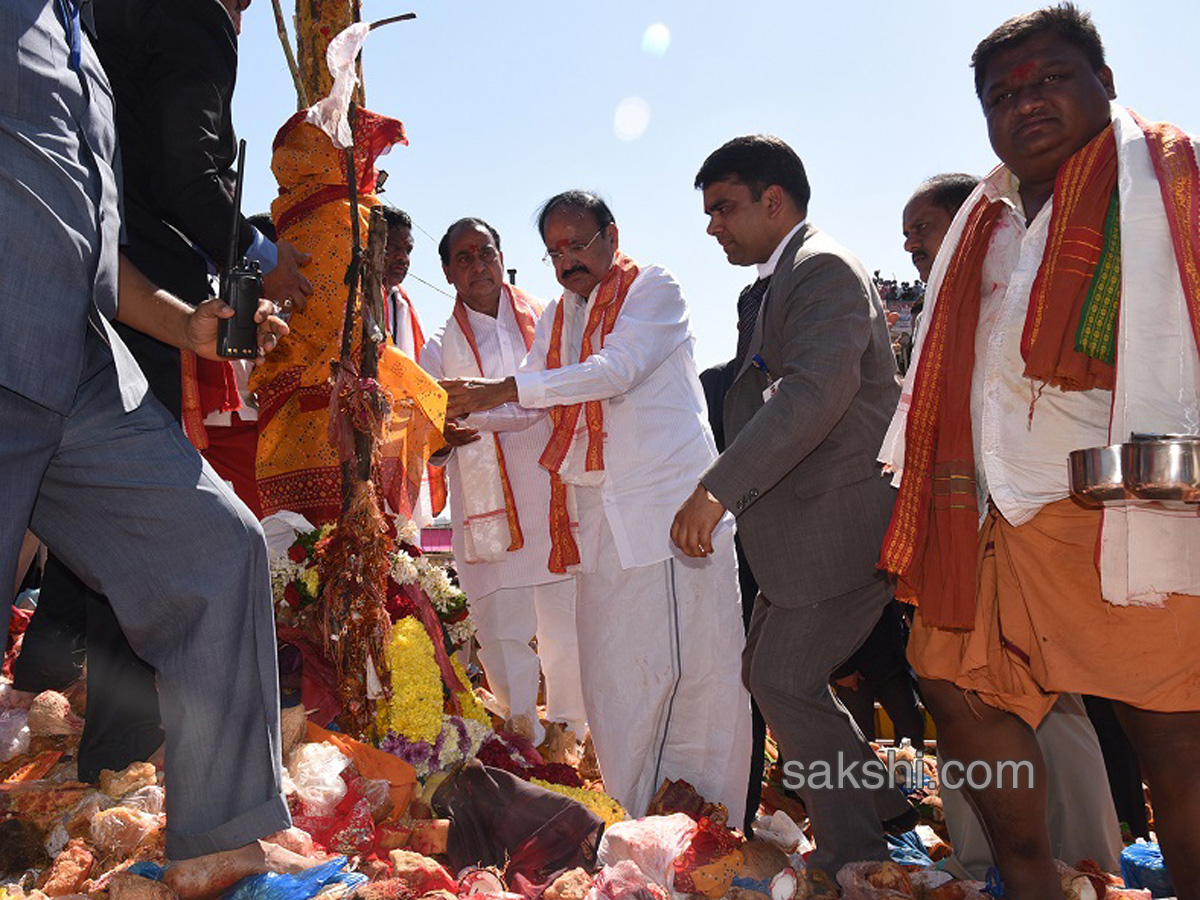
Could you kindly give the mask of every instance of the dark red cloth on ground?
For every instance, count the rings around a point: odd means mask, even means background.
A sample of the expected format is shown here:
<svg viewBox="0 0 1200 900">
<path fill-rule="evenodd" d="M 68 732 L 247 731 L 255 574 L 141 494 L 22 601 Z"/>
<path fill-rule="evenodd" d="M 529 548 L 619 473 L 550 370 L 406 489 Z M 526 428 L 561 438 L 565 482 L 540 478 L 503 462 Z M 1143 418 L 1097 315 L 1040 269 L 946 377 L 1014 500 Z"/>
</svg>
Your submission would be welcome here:
<svg viewBox="0 0 1200 900">
<path fill-rule="evenodd" d="M 561 872 L 575 867 L 594 868 L 604 822 L 580 803 L 473 760 L 451 773 L 436 791 L 431 804 L 437 813 L 452 819 L 447 851 L 455 871 L 467 865 L 504 866 L 508 888 L 536 900 Z"/>
</svg>

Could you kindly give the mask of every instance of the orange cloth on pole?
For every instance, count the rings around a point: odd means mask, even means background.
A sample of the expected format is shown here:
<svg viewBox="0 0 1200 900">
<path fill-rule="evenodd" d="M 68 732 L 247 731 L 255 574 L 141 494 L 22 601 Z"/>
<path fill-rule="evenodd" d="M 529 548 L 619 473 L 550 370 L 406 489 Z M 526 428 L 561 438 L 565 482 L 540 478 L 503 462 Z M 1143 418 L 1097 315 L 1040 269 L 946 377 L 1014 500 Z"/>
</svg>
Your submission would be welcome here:
<svg viewBox="0 0 1200 900">
<path fill-rule="evenodd" d="M 280 194 L 271 207 L 280 237 L 313 257 L 303 271 L 314 287 L 305 310 L 291 318 L 291 332 L 252 375 L 250 385 L 259 402 L 259 440 L 256 469 L 263 515 L 286 509 L 301 513 L 316 525 L 336 521 L 341 507 L 341 474 L 337 452 L 329 442 L 330 363 L 338 359 L 347 293 L 344 280 L 351 257 L 351 212 L 345 180 L 344 153 L 336 149 L 321 130 L 305 121 L 303 110 L 288 120 L 276 136 L 271 166 L 280 184 Z M 381 355 L 378 380 L 391 399 L 392 410 L 379 446 L 376 486 L 397 512 L 409 513 L 427 457 L 443 444 L 440 433 L 444 423 L 445 393 L 406 356 L 389 344 Z M 370 209 L 377 204 L 375 159 L 389 146 L 406 142 L 401 123 L 360 108 L 357 112 L 354 152 L 358 185 L 360 239 L 365 243 Z"/>
<path fill-rule="evenodd" d="M 328 743 L 334 746 L 352 761 L 359 774 L 367 778 L 388 780 L 391 784 L 390 793 L 394 808 L 385 821 L 393 821 L 401 817 L 406 812 L 415 792 L 417 781 L 414 768 L 402 759 L 342 734 L 328 731 L 310 721 L 306 725 L 305 741 L 311 743 Z"/>
<path fill-rule="evenodd" d="M 909 643 L 909 659 L 919 677 L 949 681 L 992 706 L 1011 712 L 1035 728 L 1062 693 L 1082 693 L 1118 700 L 1143 709 L 1165 712 L 1200 711 L 1200 606 L 1192 595 L 1171 594 L 1164 607 L 1116 606 L 1103 601 L 1095 554 L 1102 513 L 1066 499 L 1046 505 L 1032 520 L 1015 528 L 993 509 L 977 534 L 978 598 L 974 619 L 968 630 L 937 627 L 925 620 L 923 605 L 916 610 Z"/>
</svg>

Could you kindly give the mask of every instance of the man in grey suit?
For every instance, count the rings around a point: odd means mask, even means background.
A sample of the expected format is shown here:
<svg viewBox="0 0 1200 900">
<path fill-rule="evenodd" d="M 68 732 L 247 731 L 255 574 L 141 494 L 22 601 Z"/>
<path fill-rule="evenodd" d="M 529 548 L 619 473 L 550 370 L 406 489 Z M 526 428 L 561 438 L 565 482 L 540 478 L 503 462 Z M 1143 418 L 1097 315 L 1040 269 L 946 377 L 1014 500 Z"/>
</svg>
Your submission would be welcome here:
<svg viewBox="0 0 1200 900">
<path fill-rule="evenodd" d="M 856 258 L 806 221 L 810 190 L 801 160 L 787 144 L 775 137 L 749 136 L 733 139 L 709 156 L 696 177 L 713 234 L 734 265 L 757 265 L 765 293 L 746 353 L 725 400 L 724 419 L 727 446 L 675 517 L 671 537 L 686 554 L 699 557 L 711 552 L 711 532 L 725 510 L 734 512 L 745 551 L 760 585 L 743 660 L 744 678 L 777 739 L 785 762 L 785 782 L 797 786 L 810 814 L 817 847 L 809 864 L 832 875 L 847 861 L 887 858 L 880 820 L 914 818 L 899 791 L 862 785 L 861 763 L 875 757 L 850 717 L 829 691 L 830 675 L 868 636 L 892 593 L 875 565 L 895 494 L 874 459 L 900 393 L 883 307 L 869 275 Z M 838 778 L 839 770 L 855 773 L 851 779 Z"/>
<path fill-rule="evenodd" d="M 166 740 L 166 855 L 174 862 L 164 879 L 182 900 L 219 890 L 250 872 L 302 867 L 305 861 L 262 838 L 291 824 L 282 792 L 276 652 L 266 547 L 258 523 L 191 446 L 170 414 L 148 392 L 146 380 L 112 324 L 113 319 L 180 347 L 214 358 L 218 319 L 234 313 L 216 299 L 191 307 L 152 284 L 121 253 L 120 175 L 111 90 L 88 37 L 90 7 L 65 0 L 6 0 L 0 20 L 0 42 L 13 49 L 0 69 L 0 143 L 0 377 L 0 583 L 13 584 L 19 545 L 28 527 L 92 588 L 111 597 L 116 615 L 134 651 L 157 670 Z M 288 327 L 261 309 L 260 344 L 268 350 Z"/>
</svg>

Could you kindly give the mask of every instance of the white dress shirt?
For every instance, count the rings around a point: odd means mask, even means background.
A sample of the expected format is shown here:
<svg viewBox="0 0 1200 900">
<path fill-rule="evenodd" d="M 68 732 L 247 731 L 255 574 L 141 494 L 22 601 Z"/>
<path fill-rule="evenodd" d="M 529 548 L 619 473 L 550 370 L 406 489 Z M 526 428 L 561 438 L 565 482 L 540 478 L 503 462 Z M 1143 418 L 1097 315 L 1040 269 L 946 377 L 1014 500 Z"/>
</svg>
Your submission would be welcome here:
<svg viewBox="0 0 1200 900">
<path fill-rule="evenodd" d="M 463 478 L 457 454 L 452 453 L 446 465 L 453 532 L 453 548 L 463 590 L 473 601 L 500 589 L 556 582 L 571 577 L 548 571 L 550 547 L 548 517 L 550 490 L 549 473 L 537 463 L 549 439 L 551 427 L 545 412 L 523 409 L 513 403 L 465 418 L 465 423 L 484 432 L 498 432 L 525 545 L 496 562 L 467 563 L 463 543 Z M 525 343 L 507 298 L 502 296 L 499 315 L 493 318 L 466 308 L 486 377 L 500 378 L 514 374 L 525 354 Z M 447 371 L 442 346 L 447 326 L 452 327 L 453 317 L 425 345 L 421 352 L 421 366 L 434 378 L 479 376 L 477 371 Z M 491 440 L 490 434 L 484 433 L 481 440 Z"/>
<path fill-rule="evenodd" d="M 760 279 L 773 276 L 776 268 L 786 246 L 796 233 L 805 226 L 807 219 L 805 218 L 795 225 L 784 237 L 777 246 L 767 261 L 756 265 L 758 277 Z"/>
<path fill-rule="evenodd" d="M 538 326 L 535 341 L 516 378 L 520 403 L 527 408 L 545 408 L 594 400 L 604 400 L 604 478 L 597 487 L 575 487 L 582 571 L 596 571 L 601 521 L 606 521 L 618 551 L 619 563 L 624 569 L 655 564 L 674 555 L 668 532 L 677 509 L 697 486 L 699 477 L 717 455 L 706 415 L 704 398 L 693 358 L 694 341 L 687 306 L 672 273 L 658 266 L 644 266 L 633 282 L 611 333 L 586 361 L 547 371 L 545 365 L 557 303 L 565 303 L 563 363 L 579 359 L 586 322 L 596 299 L 598 288 L 586 299 L 569 291 L 547 308 Z"/>
<path fill-rule="evenodd" d="M 971 403 L 977 485 L 981 515 L 986 513 L 986 499 L 989 493 L 998 510 L 1013 526 L 1027 522 L 1045 505 L 1069 496 L 1067 455 L 1073 450 L 1107 444 L 1112 393 L 1102 390 L 1068 391 L 1041 385 L 1025 377 L 1020 345 L 1032 287 L 1044 254 L 1053 201 L 1047 201 L 1028 227 L 1013 177 L 1002 168 L 984 183 L 987 199 L 1000 198 L 1008 208 L 995 227 L 983 268 L 980 317 L 977 329 Z"/>
</svg>

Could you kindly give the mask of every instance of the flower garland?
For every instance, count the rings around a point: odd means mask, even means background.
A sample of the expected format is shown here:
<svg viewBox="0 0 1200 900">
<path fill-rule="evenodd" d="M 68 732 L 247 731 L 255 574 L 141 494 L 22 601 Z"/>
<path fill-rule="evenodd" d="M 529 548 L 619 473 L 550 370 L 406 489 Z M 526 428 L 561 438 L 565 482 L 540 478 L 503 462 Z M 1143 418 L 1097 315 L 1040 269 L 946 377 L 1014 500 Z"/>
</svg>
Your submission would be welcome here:
<svg viewBox="0 0 1200 900">
<path fill-rule="evenodd" d="M 624 821 L 628 818 L 626 811 L 612 798 L 601 792 L 582 788 L 570 787 L 549 782 L 536 777 L 529 780 L 533 783 L 581 803 L 604 821 L 607 826 Z"/>
<path fill-rule="evenodd" d="M 453 668 L 461 683 L 466 686 L 466 689 L 458 693 L 457 697 L 463 717 L 484 726 L 489 734 L 491 730 L 491 719 L 482 702 L 471 687 L 471 682 L 459 660 L 452 656 L 450 660 Z"/>
<path fill-rule="evenodd" d="M 475 635 L 475 626 L 469 615 L 469 609 L 466 595 L 452 583 L 445 568 L 430 560 L 417 546 L 418 531 L 411 522 L 398 531 L 396 541 L 397 548 L 392 557 L 391 577 L 399 585 L 419 585 L 431 602 L 441 621 L 452 649 L 456 649 L 470 640 Z"/>
<path fill-rule="evenodd" d="M 396 532 L 396 550 L 391 555 L 389 576 L 396 585 L 416 585 L 426 594 L 442 623 L 451 652 L 469 642 L 475 633 L 475 625 L 470 617 L 467 596 L 453 584 L 445 567 L 425 556 L 419 548 L 419 529 L 410 521 Z M 305 628 L 312 607 L 316 605 L 322 588 L 315 552 L 317 543 L 329 537 L 336 527 L 332 523 L 298 535 L 286 553 L 271 560 L 270 575 L 277 616 L 282 623 Z M 393 586 L 389 586 L 389 595 L 393 593 Z"/>
<path fill-rule="evenodd" d="M 443 688 L 441 674 L 435 661 L 432 643 L 422 623 L 410 616 L 401 619 L 393 625 L 385 652 L 391 684 L 391 699 L 377 703 L 376 729 L 379 735 L 402 735 L 407 741 L 434 744 L 443 726 Z"/>
<path fill-rule="evenodd" d="M 334 529 L 335 525 L 327 524 L 320 528 L 298 534 L 286 553 L 271 560 L 269 569 L 273 595 L 278 613 L 290 623 L 301 613 L 314 605 L 319 597 L 320 583 L 315 548 L 318 542 L 326 538 Z"/>
<path fill-rule="evenodd" d="M 473 719 L 446 715 L 441 732 L 433 744 L 423 741 L 411 741 L 393 731 L 389 731 L 380 744 L 380 749 L 399 757 L 412 765 L 418 778 L 423 779 L 436 772 L 444 770 L 463 760 L 473 758 L 491 733 L 490 727 Z"/>
<path fill-rule="evenodd" d="M 581 788 L 584 784 L 577 771 L 566 763 L 547 763 L 528 740 L 519 736 L 497 732 L 490 735 L 475 755 L 482 764 L 505 771 L 527 780 L 538 779 L 561 786 Z"/>
</svg>

